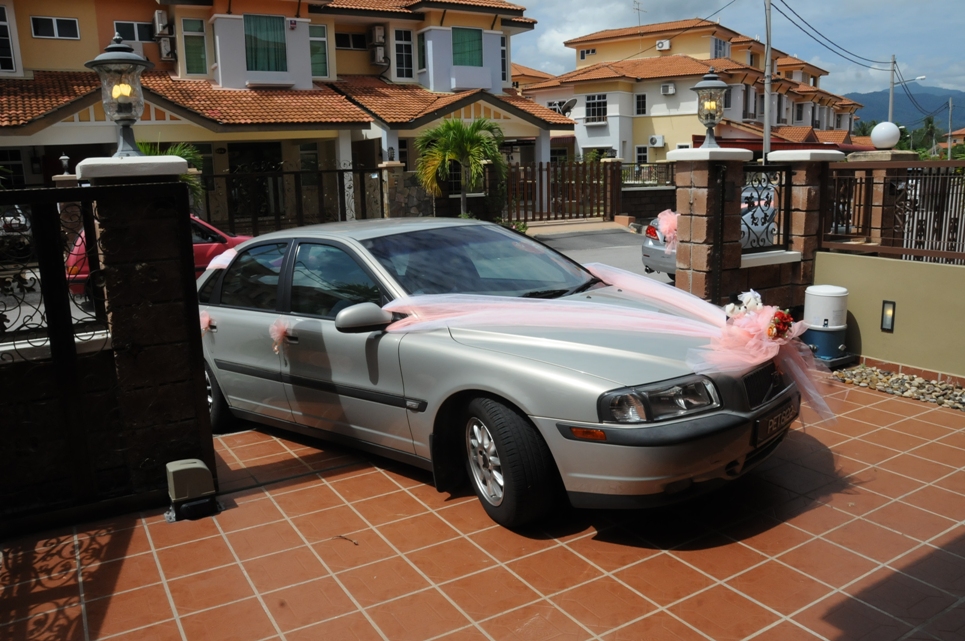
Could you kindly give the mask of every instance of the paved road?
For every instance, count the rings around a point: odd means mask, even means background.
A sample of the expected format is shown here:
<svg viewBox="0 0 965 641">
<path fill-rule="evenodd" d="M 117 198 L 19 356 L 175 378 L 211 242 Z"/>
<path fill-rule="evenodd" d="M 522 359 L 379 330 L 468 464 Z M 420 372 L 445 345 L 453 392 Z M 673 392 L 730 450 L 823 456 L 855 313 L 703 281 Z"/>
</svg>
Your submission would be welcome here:
<svg viewBox="0 0 965 641">
<path fill-rule="evenodd" d="M 598 262 L 653 278 L 662 282 L 670 283 L 669 277 L 662 273 L 645 274 L 641 258 L 641 247 L 644 239 L 641 235 L 617 229 L 615 230 L 579 232 L 568 232 L 564 234 L 534 233 L 534 237 L 582 264 Z"/>
</svg>

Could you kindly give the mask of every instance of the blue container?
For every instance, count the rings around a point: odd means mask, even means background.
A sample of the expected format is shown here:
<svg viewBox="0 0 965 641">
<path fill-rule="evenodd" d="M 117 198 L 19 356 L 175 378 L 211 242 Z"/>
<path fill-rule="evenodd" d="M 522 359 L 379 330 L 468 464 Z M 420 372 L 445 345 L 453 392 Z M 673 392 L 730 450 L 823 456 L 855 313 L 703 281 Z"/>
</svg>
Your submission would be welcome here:
<svg viewBox="0 0 965 641">
<path fill-rule="evenodd" d="M 845 341 L 846 327 L 831 329 L 813 327 L 801 334 L 801 340 L 811 347 L 816 358 L 823 360 L 832 360 L 847 355 Z"/>
</svg>

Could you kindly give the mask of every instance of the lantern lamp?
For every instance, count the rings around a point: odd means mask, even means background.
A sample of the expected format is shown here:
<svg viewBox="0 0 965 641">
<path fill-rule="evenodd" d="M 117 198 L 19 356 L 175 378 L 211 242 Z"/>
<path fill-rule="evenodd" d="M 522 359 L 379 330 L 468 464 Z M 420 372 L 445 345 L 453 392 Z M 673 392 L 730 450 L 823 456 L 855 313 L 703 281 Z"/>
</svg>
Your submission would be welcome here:
<svg viewBox="0 0 965 641">
<path fill-rule="evenodd" d="M 84 65 L 97 72 L 102 84 L 102 100 L 106 115 L 118 125 L 118 148 L 114 158 L 137 156 L 142 156 L 135 142 L 132 127 L 141 116 L 144 106 L 144 101 L 140 77 L 144 70 L 153 68 L 154 64 L 134 52 L 133 48 L 123 42 L 122 36 L 115 34 L 111 44 L 104 49 L 106 51 Z"/>
<path fill-rule="evenodd" d="M 691 88 L 698 94 L 698 120 L 708 129 L 701 148 L 719 148 L 714 135 L 714 128 L 723 120 L 724 106 L 724 98 L 728 85 L 720 80 L 712 66 L 708 74 L 704 75 L 701 81 Z"/>
</svg>

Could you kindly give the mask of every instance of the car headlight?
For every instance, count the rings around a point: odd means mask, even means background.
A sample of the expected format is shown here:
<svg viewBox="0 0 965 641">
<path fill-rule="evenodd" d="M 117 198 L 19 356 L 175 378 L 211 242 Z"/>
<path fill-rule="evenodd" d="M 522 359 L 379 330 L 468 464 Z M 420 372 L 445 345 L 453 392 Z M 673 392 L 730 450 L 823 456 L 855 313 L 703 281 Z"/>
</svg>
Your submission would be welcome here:
<svg viewBox="0 0 965 641">
<path fill-rule="evenodd" d="M 684 416 L 709 410 L 720 406 L 719 395 L 712 381 L 706 377 L 696 376 L 656 384 L 618 389 L 604 394 L 599 398 L 598 407 L 601 422 L 634 423 L 655 422 Z"/>
</svg>

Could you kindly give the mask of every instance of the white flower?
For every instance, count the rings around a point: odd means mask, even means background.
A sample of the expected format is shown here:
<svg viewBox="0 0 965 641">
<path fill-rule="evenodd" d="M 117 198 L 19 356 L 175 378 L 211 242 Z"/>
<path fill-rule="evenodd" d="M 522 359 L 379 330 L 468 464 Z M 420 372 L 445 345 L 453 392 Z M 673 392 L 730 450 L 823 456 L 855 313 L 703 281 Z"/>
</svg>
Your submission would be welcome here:
<svg viewBox="0 0 965 641">
<path fill-rule="evenodd" d="M 742 293 L 739 297 L 744 307 L 748 311 L 756 311 L 762 307 L 762 301 L 759 293 L 758 293 L 752 289 L 748 292 Z"/>
<path fill-rule="evenodd" d="M 725 312 L 728 317 L 732 317 L 736 315 L 742 308 L 738 308 L 735 304 L 729 303 L 724 307 Z"/>
</svg>

